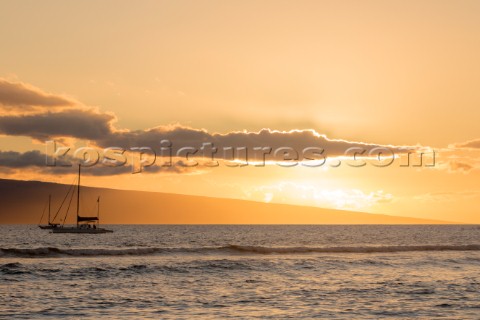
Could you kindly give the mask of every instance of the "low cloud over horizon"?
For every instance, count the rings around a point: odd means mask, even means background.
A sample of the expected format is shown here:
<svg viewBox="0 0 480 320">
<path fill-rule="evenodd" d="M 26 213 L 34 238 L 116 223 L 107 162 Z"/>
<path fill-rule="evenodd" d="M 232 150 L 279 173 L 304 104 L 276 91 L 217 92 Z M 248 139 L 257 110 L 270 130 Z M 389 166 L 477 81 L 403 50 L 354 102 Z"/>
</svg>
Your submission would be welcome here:
<svg viewBox="0 0 480 320">
<path fill-rule="evenodd" d="M 148 147 L 157 150 L 165 146 L 160 144 L 163 139 L 172 142 L 171 150 L 174 155 L 181 148 L 190 147 L 200 150 L 205 143 L 210 144 L 218 150 L 214 158 L 232 160 L 221 151 L 226 148 L 244 148 L 248 150 L 250 159 L 255 160 L 254 148 L 271 148 L 275 150 L 287 147 L 299 152 L 299 161 L 303 160 L 300 152 L 306 148 L 320 148 L 325 150 L 324 156 L 334 157 L 344 155 L 345 151 L 353 147 L 365 149 L 365 156 L 371 150 L 378 147 L 385 147 L 396 153 L 403 153 L 422 149 L 422 146 L 406 146 L 386 145 L 329 138 L 313 129 L 296 129 L 288 131 L 265 129 L 256 132 L 236 131 L 224 133 L 211 133 L 204 129 L 197 129 L 179 124 L 160 126 L 143 130 L 120 129 L 115 127 L 117 119 L 114 113 L 101 111 L 60 95 L 47 93 L 31 85 L 19 82 L 12 82 L 0 78 L 0 134 L 8 136 L 25 136 L 41 142 L 56 139 L 60 141 L 66 138 L 82 140 L 88 140 L 90 144 L 100 148 L 119 147 L 128 150 L 134 147 Z M 12 151 L 0 153 L 0 166 L 14 168 L 33 166 L 38 167 L 40 158 L 46 156 L 34 152 L 16 153 Z M 475 147 L 480 139 L 455 145 L 461 147 Z M 126 173 L 125 169 L 115 170 L 115 173 Z M 186 170 L 178 170 L 180 174 Z"/>
<path fill-rule="evenodd" d="M 58 109 L 78 106 L 78 102 L 68 97 L 56 94 L 51 94 L 29 84 L 21 82 L 14 82 L 0 77 L 0 113 L 11 112 L 18 111 L 24 113 L 24 112 L 39 111 L 43 109 Z"/>
<path fill-rule="evenodd" d="M 187 146 L 199 148 L 206 142 L 210 142 L 219 148 L 228 147 L 241 147 L 268 146 L 275 149 L 284 146 L 288 146 L 300 150 L 307 147 L 317 146 L 329 150 L 331 154 L 341 155 L 347 148 L 355 146 L 373 148 L 381 145 L 372 143 L 356 142 L 338 139 L 332 139 L 312 129 L 282 131 L 272 130 L 266 128 L 257 132 L 237 131 L 223 133 L 210 133 L 204 129 L 197 129 L 179 124 L 153 127 L 149 129 L 132 131 L 115 127 L 116 117 L 112 112 L 103 112 L 95 108 L 89 107 L 59 95 L 50 94 L 28 84 L 11 82 L 0 78 L 0 134 L 11 136 L 25 136 L 39 141 L 58 138 L 72 138 L 89 140 L 100 147 L 120 146 L 126 148 L 144 146 L 157 146 L 161 140 L 167 139 L 180 147 Z M 22 114 L 10 113 L 9 110 L 21 111 Z M 394 148 L 399 146 L 388 146 Z M 36 112 L 26 112 L 32 110 Z"/>
</svg>

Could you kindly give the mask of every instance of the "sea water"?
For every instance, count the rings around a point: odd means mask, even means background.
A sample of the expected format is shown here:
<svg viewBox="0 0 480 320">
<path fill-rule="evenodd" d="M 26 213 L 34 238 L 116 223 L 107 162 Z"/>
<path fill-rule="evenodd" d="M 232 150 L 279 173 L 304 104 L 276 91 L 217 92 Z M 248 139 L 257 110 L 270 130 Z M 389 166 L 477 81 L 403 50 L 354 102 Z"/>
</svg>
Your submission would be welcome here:
<svg viewBox="0 0 480 320">
<path fill-rule="evenodd" d="M 6 319 L 46 318 L 109 319 L 195 319 L 234 318 L 307 319 L 312 318 L 335 319 L 408 319 L 417 318 L 480 319 L 480 226 L 292 226 L 208 225 L 203 226 L 131 225 L 112 225 L 107 227 L 115 231 L 111 234 L 52 234 L 35 226 L 0 226 L 0 317 Z"/>
</svg>

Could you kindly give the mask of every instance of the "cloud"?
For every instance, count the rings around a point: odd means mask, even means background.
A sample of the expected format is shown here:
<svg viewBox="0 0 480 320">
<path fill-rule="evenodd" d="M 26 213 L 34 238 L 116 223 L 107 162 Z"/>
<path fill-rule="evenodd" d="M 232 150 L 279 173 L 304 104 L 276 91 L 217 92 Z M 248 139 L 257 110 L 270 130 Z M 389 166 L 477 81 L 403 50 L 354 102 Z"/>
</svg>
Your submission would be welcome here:
<svg viewBox="0 0 480 320">
<path fill-rule="evenodd" d="M 18 82 L 12 82 L 0 77 L 0 134 L 15 136 L 26 136 L 38 140 L 43 140 L 55 138 L 71 138 L 96 140 L 105 135 L 110 134 L 113 129 L 113 123 L 116 119 L 114 115 L 110 113 L 100 112 L 97 108 L 88 107 L 70 98 L 60 95 L 47 93 L 29 84 Z"/>
<path fill-rule="evenodd" d="M 172 151 L 175 155 L 180 148 L 191 147 L 200 150 L 204 143 L 210 143 L 217 148 L 216 158 L 224 158 L 231 159 L 231 154 L 224 152 L 224 148 L 247 148 L 249 159 L 257 159 L 262 157 L 260 153 L 255 152 L 254 148 L 272 148 L 271 156 L 275 150 L 286 147 L 291 148 L 298 153 L 298 160 L 302 160 L 302 151 L 306 148 L 321 148 L 325 150 L 324 156 L 337 156 L 342 155 L 350 148 L 354 147 L 366 149 L 366 156 L 371 149 L 378 147 L 385 147 L 397 153 L 403 153 L 409 150 L 411 151 L 418 147 L 406 146 L 380 145 L 371 143 L 355 142 L 338 139 L 331 139 L 310 129 L 285 131 L 279 131 L 268 129 L 263 129 L 257 132 L 232 132 L 224 134 L 216 133 L 210 133 L 203 129 L 197 129 L 179 125 L 162 126 L 150 129 L 132 131 L 115 129 L 114 124 L 117 118 L 111 113 L 102 113 L 95 109 L 72 109 L 59 112 L 49 112 L 37 114 L 17 115 L 11 115 L 0 117 L 0 134 L 16 136 L 28 136 L 40 141 L 67 137 L 90 140 L 98 146 L 103 148 L 115 146 L 127 149 L 134 147 L 149 147 L 155 150 L 160 150 L 162 140 L 169 140 L 172 144 Z M 283 158 L 283 153 L 278 155 L 278 159 Z"/>
<path fill-rule="evenodd" d="M 31 85 L 20 82 L 12 82 L 2 78 L 0 78 L 0 111 L 18 111 L 22 112 L 38 110 L 44 108 L 73 107 L 77 105 L 77 102 L 64 96 L 47 93 Z"/>
<path fill-rule="evenodd" d="M 476 170 L 480 169 L 480 162 L 478 159 L 474 159 L 465 157 L 463 158 L 458 158 L 444 162 L 440 162 L 439 169 L 443 169 L 447 171 L 449 173 L 462 173 L 467 174 L 474 170 Z"/>
<path fill-rule="evenodd" d="M 40 166 L 45 165 L 45 159 L 46 159 L 45 155 L 36 150 L 32 151 L 28 151 L 24 153 L 21 153 L 13 151 L 0 151 L 0 167 L 17 168 L 23 168 L 33 166 Z"/>
<path fill-rule="evenodd" d="M 453 144 L 452 147 L 457 148 L 461 148 L 476 149 L 480 149 L 480 139 L 476 139 L 472 140 L 460 143 Z"/>
<path fill-rule="evenodd" d="M 366 156 L 368 151 L 381 145 L 369 143 L 355 142 L 337 139 L 331 139 L 310 129 L 300 130 L 282 131 L 263 129 L 257 132 L 232 132 L 224 134 L 216 133 L 210 133 L 203 129 L 198 129 L 178 125 L 162 126 L 146 130 L 114 132 L 104 136 L 95 142 L 102 147 L 116 146 L 127 148 L 134 146 L 140 147 L 145 146 L 159 149 L 161 140 L 169 140 L 172 144 L 173 153 L 184 147 L 192 147 L 200 150 L 203 143 L 210 143 L 219 150 L 215 158 L 229 158 L 228 154 L 224 155 L 223 148 L 247 148 L 250 158 L 255 158 L 255 148 L 262 148 L 267 147 L 272 148 L 272 152 L 280 148 L 289 147 L 299 153 L 299 160 L 301 160 L 301 152 L 306 148 L 316 147 L 325 149 L 325 155 L 334 156 L 343 155 L 348 148 L 358 147 L 366 150 Z M 396 146 L 386 145 L 391 151 L 402 153 L 408 150 L 415 150 L 415 147 L 407 146 Z"/>
<path fill-rule="evenodd" d="M 459 173 L 468 174 L 475 170 L 480 169 L 480 158 L 475 154 L 479 152 L 471 149 L 465 151 L 463 150 L 457 150 L 451 149 L 448 151 L 444 151 L 439 158 L 434 169 L 438 170 L 442 170 L 451 173 Z"/>
<path fill-rule="evenodd" d="M 475 168 L 474 166 L 465 162 L 455 161 L 449 161 L 448 164 L 448 170 L 452 172 L 463 172 L 467 173 Z"/>
<path fill-rule="evenodd" d="M 27 136 L 39 140 L 47 140 L 56 137 L 69 137 L 92 140 L 96 140 L 111 134 L 113 129 L 112 124 L 115 120 L 115 115 L 108 113 L 101 113 L 93 109 L 72 109 L 59 112 L 47 112 L 38 114 L 16 115 L 9 115 L 0 117 L 0 134 L 16 136 Z"/>
<path fill-rule="evenodd" d="M 284 131 L 265 129 L 256 132 L 238 131 L 223 133 L 211 133 L 204 129 L 199 129 L 178 125 L 161 126 L 144 130 L 121 130 L 115 127 L 116 118 L 114 114 L 100 111 L 94 108 L 90 108 L 57 95 L 48 94 L 30 85 L 22 83 L 13 83 L 2 79 L 0 88 L 2 105 L 18 108 L 34 108 L 41 106 L 41 110 L 34 113 L 6 114 L 0 117 L 0 134 L 15 136 L 26 136 L 40 141 L 44 140 L 72 138 L 89 140 L 96 145 L 103 148 L 116 146 L 128 149 L 135 147 L 149 147 L 155 150 L 160 150 L 160 141 L 169 140 L 172 144 L 172 151 L 175 155 L 180 148 L 191 147 L 200 150 L 204 143 L 210 143 L 220 151 L 214 156 L 218 159 L 232 159 L 232 154 L 224 150 L 228 148 L 246 148 L 249 161 L 263 159 L 263 153 L 255 150 L 255 148 L 272 148 L 268 160 L 278 160 L 283 159 L 285 153 L 274 154 L 275 150 L 287 148 L 293 149 L 292 160 L 303 160 L 303 149 L 310 148 L 325 149 L 324 156 L 342 156 L 350 147 L 363 148 L 366 156 L 371 149 L 379 147 L 385 147 L 396 153 L 401 153 L 418 149 L 420 147 L 404 146 L 380 145 L 372 143 L 357 142 L 338 139 L 332 139 L 311 129 Z M 66 105 L 70 108 L 57 109 Z M 237 151 L 236 157 L 240 158 Z"/>
<path fill-rule="evenodd" d="M 53 174 L 76 174 L 78 161 L 71 156 L 64 159 L 73 163 L 73 166 L 46 166 L 46 155 L 37 150 L 33 150 L 22 153 L 14 151 L 0 151 L 0 172 L 13 174 L 15 170 L 33 169 L 36 173 Z M 126 165 L 113 167 L 104 165 L 100 162 L 92 167 L 83 167 L 82 171 L 84 175 L 101 176 L 110 176 L 122 174 L 132 174 L 133 170 L 129 162 Z M 204 168 L 186 167 L 182 165 L 182 160 L 174 159 L 172 166 L 152 165 L 154 166 L 143 167 L 142 172 L 147 173 L 184 173 L 189 174 L 206 172 Z"/>
</svg>

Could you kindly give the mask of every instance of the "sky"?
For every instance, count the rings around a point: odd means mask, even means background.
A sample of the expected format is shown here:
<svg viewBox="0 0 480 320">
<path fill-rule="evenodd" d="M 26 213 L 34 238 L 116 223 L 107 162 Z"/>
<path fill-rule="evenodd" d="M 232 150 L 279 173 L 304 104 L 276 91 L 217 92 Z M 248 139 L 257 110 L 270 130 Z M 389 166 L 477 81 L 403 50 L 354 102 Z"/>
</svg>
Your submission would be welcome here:
<svg viewBox="0 0 480 320">
<path fill-rule="evenodd" d="M 127 165 L 113 168 L 100 164 L 85 169 L 85 185 L 136 190 L 143 190 L 302 205 L 480 224 L 480 159 L 480 89 L 480 1 L 99 1 L 1 1 L 0 9 L 0 178 L 70 183 L 76 171 L 71 168 L 46 167 L 44 159 L 48 150 L 46 141 L 56 141 L 57 147 L 67 146 L 74 150 L 85 146 L 102 152 L 107 147 L 126 148 Z M 130 148 L 147 146 L 159 152 L 163 139 L 172 141 L 174 152 L 185 146 L 201 147 L 202 143 L 211 142 L 220 149 L 224 147 L 291 147 L 299 152 L 308 147 L 324 148 L 328 159 L 324 165 L 311 167 L 300 159 L 296 166 L 282 166 L 271 159 L 263 166 L 258 165 L 258 157 L 252 155 L 252 163 L 186 166 L 183 157 L 173 158 L 171 167 L 158 165 L 148 167 L 141 173 L 132 174 L 133 164 L 143 159 Z M 351 147 L 364 147 L 368 152 L 377 147 L 386 147 L 399 157 L 390 166 L 376 166 L 376 159 L 368 158 L 365 166 L 352 167 L 343 152 Z M 412 166 L 421 151 L 428 153 L 435 152 L 435 162 L 428 157 L 421 166 Z M 410 167 L 403 165 L 408 150 L 414 153 Z M 144 164 L 151 160 L 147 151 Z"/>
</svg>

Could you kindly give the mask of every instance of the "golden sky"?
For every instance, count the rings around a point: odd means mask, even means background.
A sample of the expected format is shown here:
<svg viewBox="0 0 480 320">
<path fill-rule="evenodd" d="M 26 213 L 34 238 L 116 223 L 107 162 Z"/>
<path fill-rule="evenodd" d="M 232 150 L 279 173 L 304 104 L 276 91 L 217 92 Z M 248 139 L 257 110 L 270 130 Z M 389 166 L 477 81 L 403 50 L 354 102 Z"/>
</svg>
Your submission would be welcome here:
<svg viewBox="0 0 480 320">
<path fill-rule="evenodd" d="M 358 144 L 433 149 L 437 154 L 435 167 L 401 167 L 397 162 L 387 167 L 333 167 L 329 164 L 313 168 L 298 166 L 287 168 L 272 164 L 266 166 L 173 168 L 147 173 L 93 173 L 84 179 L 85 184 L 126 189 L 146 190 L 305 205 L 455 221 L 480 223 L 479 155 L 480 151 L 480 1 L 429 1 L 51 1 L 1 1 L 0 8 L 0 178 L 31 179 L 71 183 L 68 170 L 54 173 L 31 161 L 31 150 L 45 151 L 45 141 L 52 139 L 69 146 L 132 147 L 131 143 L 153 143 L 167 136 L 175 143 L 199 143 L 209 139 L 225 146 L 233 141 L 250 145 L 255 142 L 291 146 L 329 146 L 334 158 L 342 147 Z"/>
</svg>

